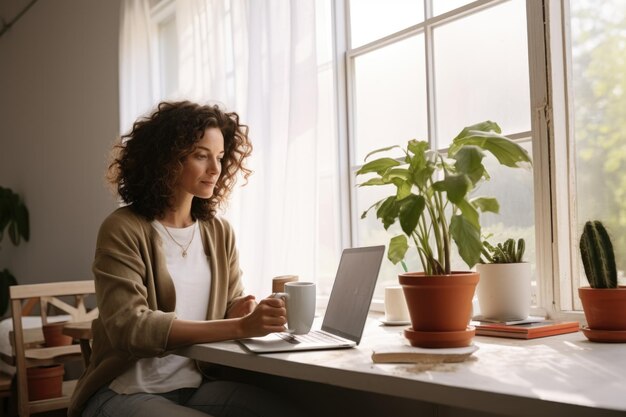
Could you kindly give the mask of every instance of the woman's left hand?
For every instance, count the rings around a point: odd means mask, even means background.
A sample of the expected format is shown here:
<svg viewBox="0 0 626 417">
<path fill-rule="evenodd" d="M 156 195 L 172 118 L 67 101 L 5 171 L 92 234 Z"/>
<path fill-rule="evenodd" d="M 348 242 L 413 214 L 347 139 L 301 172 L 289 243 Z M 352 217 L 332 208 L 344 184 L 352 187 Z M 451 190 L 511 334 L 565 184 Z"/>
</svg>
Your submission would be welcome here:
<svg viewBox="0 0 626 417">
<path fill-rule="evenodd" d="M 243 317 L 249 314 L 253 311 L 257 304 L 254 295 L 245 295 L 247 296 L 236 297 L 233 302 L 231 306 L 228 310 L 225 318 L 238 318 Z"/>
</svg>

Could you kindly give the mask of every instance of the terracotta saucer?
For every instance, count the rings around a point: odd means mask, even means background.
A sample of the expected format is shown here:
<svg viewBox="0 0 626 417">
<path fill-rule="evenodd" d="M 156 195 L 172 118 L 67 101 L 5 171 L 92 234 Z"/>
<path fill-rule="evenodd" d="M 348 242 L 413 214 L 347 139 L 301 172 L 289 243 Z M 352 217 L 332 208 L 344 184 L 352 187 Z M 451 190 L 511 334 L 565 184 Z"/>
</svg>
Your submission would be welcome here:
<svg viewBox="0 0 626 417">
<path fill-rule="evenodd" d="M 381 319 L 380 322 L 385 326 L 402 326 L 410 324 L 410 321 L 408 320 L 401 320 L 397 321 L 391 320 Z"/>
<path fill-rule="evenodd" d="M 626 331 L 604 330 L 597 330 L 591 329 L 587 326 L 583 326 L 581 329 L 587 339 L 593 342 L 618 343 L 626 343 Z"/>
<path fill-rule="evenodd" d="M 434 332 L 416 331 L 411 327 L 404 330 L 404 334 L 412 346 L 427 348 L 453 348 L 470 346 L 475 333 L 475 326 L 468 326 L 465 330 L 461 331 L 441 332 Z"/>
</svg>

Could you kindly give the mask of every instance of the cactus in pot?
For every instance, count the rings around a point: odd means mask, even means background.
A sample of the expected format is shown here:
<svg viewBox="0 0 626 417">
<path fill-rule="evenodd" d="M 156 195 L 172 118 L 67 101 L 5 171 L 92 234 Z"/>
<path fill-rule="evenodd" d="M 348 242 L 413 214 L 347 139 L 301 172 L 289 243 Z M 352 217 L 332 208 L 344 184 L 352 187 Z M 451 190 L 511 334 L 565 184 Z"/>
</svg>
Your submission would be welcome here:
<svg viewBox="0 0 626 417">
<path fill-rule="evenodd" d="M 510 238 L 493 246 L 488 241 L 483 241 L 481 261 L 476 268 L 480 275 L 480 279 L 477 292 L 481 316 L 486 319 L 506 321 L 511 320 L 523 320 L 529 316 L 531 300 L 531 277 L 530 264 L 522 260 L 525 250 L 525 241 L 522 237 L 516 241 Z"/>
<path fill-rule="evenodd" d="M 589 283 L 592 288 L 617 288 L 617 272 L 613 247 L 608 233 L 601 221 L 586 221 L 580 240 L 580 250 L 585 273 Z"/>
<path fill-rule="evenodd" d="M 525 240 L 521 237 L 516 243 L 514 239 L 508 239 L 502 243 L 498 243 L 495 247 L 486 241 L 483 241 L 483 245 L 482 254 L 484 258 L 481 258 L 481 263 L 485 264 L 488 263 L 496 264 L 507 263 L 519 263 L 523 262 L 523 257 L 525 250 Z"/>
<path fill-rule="evenodd" d="M 578 293 L 582 303 L 585 316 L 588 326 L 583 328 L 584 335 L 591 341 L 598 342 L 625 342 L 624 337 L 618 337 L 626 331 L 626 287 L 618 286 L 617 274 L 614 250 L 608 232 L 599 220 L 586 221 L 580 240 L 580 251 L 586 276 L 590 286 L 578 288 Z"/>
</svg>

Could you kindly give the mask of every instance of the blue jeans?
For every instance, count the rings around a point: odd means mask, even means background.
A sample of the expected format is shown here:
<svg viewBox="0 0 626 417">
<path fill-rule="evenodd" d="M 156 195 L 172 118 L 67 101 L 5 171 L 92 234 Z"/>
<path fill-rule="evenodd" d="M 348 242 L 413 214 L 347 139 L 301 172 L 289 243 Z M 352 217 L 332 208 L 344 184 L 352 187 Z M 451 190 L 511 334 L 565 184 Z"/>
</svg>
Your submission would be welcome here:
<svg viewBox="0 0 626 417">
<path fill-rule="evenodd" d="M 165 393 L 152 394 L 148 393 L 126 394 L 117 394 L 106 386 L 97 391 L 88 401 L 82 415 L 84 417 L 204 417 L 208 415 L 215 417 L 272 417 L 276 416 L 293 417 L 301 414 L 280 398 L 269 392 L 251 385 L 228 381 L 207 381 L 197 388 L 184 388 Z"/>
</svg>

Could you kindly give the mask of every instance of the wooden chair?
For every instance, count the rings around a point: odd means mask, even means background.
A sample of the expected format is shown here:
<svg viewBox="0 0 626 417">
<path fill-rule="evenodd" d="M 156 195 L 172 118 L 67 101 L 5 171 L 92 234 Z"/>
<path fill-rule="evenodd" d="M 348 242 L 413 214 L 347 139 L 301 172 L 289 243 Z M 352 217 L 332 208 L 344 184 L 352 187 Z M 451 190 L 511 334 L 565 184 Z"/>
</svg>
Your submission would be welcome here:
<svg viewBox="0 0 626 417">
<path fill-rule="evenodd" d="M 74 281 L 27 285 L 19 285 L 10 287 L 10 295 L 13 324 L 13 348 L 16 370 L 18 399 L 17 404 L 18 414 L 23 417 L 36 413 L 52 410 L 67 408 L 77 380 L 63 381 L 63 396 L 55 398 L 33 401 L 28 399 L 27 368 L 40 365 L 48 365 L 80 358 L 82 353 L 79 345 L 74 344 L 66 346 L 42 347 L 43 335 L 41 328 L 26 330 L 22 328 L 22 303 L 24 299 L 35 298 L 40 299 L 40 313 L 43 326 L 48 322 L 47 314 L 48 306 L 52 305 L 70 315 L 70 322 L 84 322 L 93 320 L 98 314 L 97 308 L 90 311 L 86 310 L 85 301 L 86 296 L 95 292 L 94 281 Z M 75 305 L 70 305 L 58 297 L 74 296 Z"/>
<path fill-rule="evenodd" d="M 16 390 L 13 382 L 14 370 L 10 372 L 0 372 L 0 417 L 4 417 L 4 411 L 8 409 L 8 416 L 15 416 Z M 22 307 L 22 311 L 23 315 L 30 315 L 40 300 L 32 297 L 31 299 L 24 300 Z M 4 362 L 12 366 L 15 366 L 15 361 L 12 355 L 7 356 L 2 352 L 0 352 L 0 358 Z"/>
<path fill-rule="evenodd" d="M 87 321 L 69 323 L 64 327 L 63 334 L 72 337 L 73 340 L 78 340 L 81 348 L 81 352 L 83 357 L 83 362 L 86 369 L 89 365 L 92 350 L 91 349 L 92 333 L 91 324 L 91 320 Z"/>
</svg>

